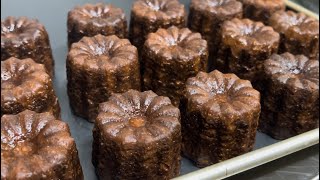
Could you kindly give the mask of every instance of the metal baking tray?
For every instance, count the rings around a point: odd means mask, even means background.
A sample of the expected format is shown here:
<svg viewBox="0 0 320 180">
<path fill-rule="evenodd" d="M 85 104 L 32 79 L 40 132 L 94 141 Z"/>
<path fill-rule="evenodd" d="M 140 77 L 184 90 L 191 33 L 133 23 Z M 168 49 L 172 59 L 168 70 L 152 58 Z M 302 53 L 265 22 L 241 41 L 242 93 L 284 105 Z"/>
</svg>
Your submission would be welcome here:
<svg viewBox="0 0 320 180">
<path fill-rule="evenodd" d="M 31 0 L 27 1 L 15 0 L 1 0 L 1 20 L 7 16 L 26 16 L 32 18 L 36 18 L 45 25 L 49 33 L 50 39 L 55 61 L 55 73 L 54 86 L 59 99 L 62 112 L 62 119 L 68 123 L 70 127 L 72 135 L 76 142 L 79 153 L 80 159 L 84 174 L 86 180 L 93 180 L 97 179 L 94 168 L 91 162 L 92 138 L 92 131 L 93 125 L 85 120 L 73 115 L 69 106 L 69 102 L 67 94 L 66 83 L 66 71 L 65 64 L 67 52 L 67 32 L 66 28 L 67 12 L 75 6 L 87 3 L 106 2 L 125 9 L 128 21 L 130 17 L 130 11 L 133 0 L 107 0 L 103 1 L 95 0 L 57 0 L 53 1 L 47 0 Z M 311 146 L 319 143 L 319 128 L 300 135 L 283 141 L 278 141 L 273 139 L 266 135 L 259 132 L 257 134 L 254 151 L 202 169 L 196 168 L 188 159 L 182 158 L 181 175 L 175 180 L 214 179 L 222 179 L 247 170 Z M 319 16 L 304 8 L 290 1 L 286 1 L 288 8 L 297 11 L 303 12 L 319 20 Z M 180 0 L 188 10 L 190 0 Z M 317 172 L 314 172 L 315 177 Z"/>
</svg>

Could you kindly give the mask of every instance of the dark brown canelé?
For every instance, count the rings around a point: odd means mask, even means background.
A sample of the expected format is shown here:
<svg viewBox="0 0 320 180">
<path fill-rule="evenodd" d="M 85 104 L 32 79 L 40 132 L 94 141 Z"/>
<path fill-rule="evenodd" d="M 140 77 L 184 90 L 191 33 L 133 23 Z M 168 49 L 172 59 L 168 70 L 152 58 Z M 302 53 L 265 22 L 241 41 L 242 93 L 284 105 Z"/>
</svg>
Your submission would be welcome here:
<svg viewBox="0 0 320 180">
<path fill-rule="evenodd" d="M 273 15 L 270 19 L 270 24 L 274 29 L 280 33 L 281 37 L 281 42 L 279 50 L 279 53 L 289 52 L 296 55 L 302 54 L 310 58 L 314 58 L 319 59 L 319 21 L 312 18 L 302 13 L 297 13 L 290 11 L 285 12 L 278 12 Z"/>
<path fill-rule="evenodd" d="M 262 97 L 262 110 L 259 129 L 276 139 L 285 139 L 308 131 L 317 128 L 319 125 L 319 60 L 311 60 L 302 55 L 297 55 L 295 56 L 289 53 L 285 53 L 280 55 L 275 54 L 268 59 L 264 64 L 265 89 Z"/>
<path fill-rule="evenodd" d="M 16 115 L 5 115 L 1 117 L 1 179 L 13 180 L 14 179 L 26 179 L 30 180 L 49 179 L 74 180 L 83 180 L 83 175 L 82 170 L 78 156 L 78 153 L 74 139 L 71 136 L 69 128 L 66 123 L 56 119 L 49 113 L 37 113 L 33 111 L 26 110 Z"/>
<path fill-rule="evenodd" d="M 243 12 L 242 4 L 238 1 L 234 0 L 192 0 L 190 6 L 190 11 L 189 15 L 188 26 L 192 31 L 201 33 L 202 37 L 207 40 L 210 54 L 209 63 L 209 69 L 217 69 L 223 71 L 223 67 L 219 67 L 219 63 L 216 63 L 215 60 L 219 48 L 221 43 L 221 26 L 224 21 L 233 19 L 234 18 L 242 18 Z"/>
<path fill-rule="evenodd" d="M 68 93 L 71 107 L 74 113 L 93 122 L 98 112 L 98 104 L 107 101 L 111 93 L 120 93 L 125 92 L 130 89 L 135 89 L 140 90 L 141 82 L 137 49 L 130 44 L 129 40 L 125 39 L 120 39 L 114 35 L 110 36 L 97 35 L 93 37 L 85 37 L 78 42 L 72 45 L 67 58 L 67 65 Z"/>
<path fill-rule="evenodd" d="M 82 6 L 76 6 L 73 10 L 69 11 L 68 16 L 67 24 L 68 28 L 68 47 L 70 48 L 72 43 L 80 41 L 81 38 L 85 36 L 90 37 L 100 34 L 107 36 L 110 35 L 115 35 L 121 38 L 127 38 L 128 34 L 127 26 L 127 22 L 125 14 L 123 10 L 110 4 L 98 3 L 96 4 L 86 4 Z"/>
<path fill-rule="evenodd" d="M 279 45 L 280 39 L 280 35 L 274 31 L 272 27 L 266 26 L 259 22 L 252 21 L 248 19 L 239 19 L 235 18 L 235 19 L 225 22 L 222 27 L 222 45 L 218 57 L 218 63 L 222 64 L 227 70 L 225 71 L 229 72 L 234 73 L 241 78 L 249 80 L 253 83 L 260 77 L 259 72 L 262 65 L 265 60 L 270 57 L 273 53 L 277 53 Z"/>
<path fill-rule="evenodd" d="M 208 53 L 207 42 L 203 39 L 199 33 L 193 33 L 187 28 L 180 29 L 176 27 L 171 27 L 168 29 L 160 29 L 155 33 L 150 33 L 144 47 L 141 61 L 143 72 L 143 82 L 145 90 L 152 90 L 159 95 L 168 96 L 174 105 L 178 106 L 180 102 L 180 97 L 182 97 L 185 83 L 188 78 L 195 76 L 198 72 L 207 70 Z"/>
<path fill-rule="evenodd" d="M 29 58 L 33 59 L 36 63 L 44 64 L 47 70 L 51 77 L 53 77 L 54 71 L 54 62 L 50 45 L 48 34 L 44 26 L 34 19 L 29 19 L 25 17 L 21 17 L 17 18 L 13 17 L 7 17 L 5 20 L 1 21 L 1 62 L 11 57 L 15 57 L 21 59 Z"/>
<path fill-rule="evenodd" d="M 260 21 L 267 25 L 268 25 L 269 21 L 269 19 L 275 12 L 280 11 L 284 11 L 286 7 L 285 4 L 284 0 L 240 0 L 243 4 L 244 13 L 244 17 L 256 21 Z"/>
<path fill-rule="evenodd" d="M 44 66 L 35 62 L 31 58 L 21 60 L 13 57 L 1 62 L 1 116 L 5 114 L 16 114 L 23 111 L 27 109 L 30 110 L 35 111 L 39 113 L 44 112 L 51 112 L 58 120 L 60 117 L 60 107 L 56 96 L 53 87 L 52 81 L 49 75 L 48 75 Z"/>
<path fill-rule="evenodd" d="M 129 37 L 133 45 L 137 47 L 140 53 L 140 48 L 142 48 L 145 41 L 149 33 L 156 32 L 160 28 L 168 28 L 171 26 L 176 26 L 181 28 L 186 26 L 185 19 L 186 13 L 183 5 L 177 0 L 138 0 L 133 3 L 133 6 L 131 12 L 130 28 L 129 33 Z"/>
<path fill-rule="evenodd" d="M 182 139 L 183 143 L 182 148 L 183 154 L 190 159 L 199 167 L 203 167 L 238 156 L 252 150 L 255 141 L 255 137 L 259 119 L 260 111 L 260 93 L 254 89 L 249 81 L 240 79 L 235 74 L 223 74 L 216 70 L 209 73 L 200 72 L 196 77 L 188 79 L 186 86 L 186 91 L 181 108 Z"/>
<path fill-rule="evenodd" d="M 92 160 L 100 179 L 160 179 L 167 180 L 179 175 L 180 167 L 181 134 L 180 115 L 179 109 L 173 106 L 169 98 L 156 95 L 151 91 L 139 92 L 134 90 L 130 90 L 122 94 L 113 94 L 107 102 L 100 104 L 99 114 L 95 122 L 93 133 L 93 147 Z"/>
</svg>

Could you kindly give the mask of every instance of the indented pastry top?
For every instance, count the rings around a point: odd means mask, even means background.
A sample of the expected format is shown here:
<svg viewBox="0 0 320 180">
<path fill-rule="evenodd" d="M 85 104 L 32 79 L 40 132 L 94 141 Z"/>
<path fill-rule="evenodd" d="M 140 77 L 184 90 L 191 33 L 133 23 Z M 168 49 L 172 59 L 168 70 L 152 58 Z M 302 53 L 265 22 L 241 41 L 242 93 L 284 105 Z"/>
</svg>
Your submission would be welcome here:
<svg viewBox="0 0 320 180">
<path fill-rule="evenodd" d="M 297 89 L 315 90 L 319 90 L 319 60 L 311 60 L 303 55 L 293 55 L 289 53 L 285 53 L 280 55 L 274 54 L 269 59 L 265 61 L 264 66 L 266 74 L 274 80 L 278 81 L 282 84 L 286 84 L 290 86 L 290 88 Z"/>
<path fill-rule="evenodd" d="M 165 58 L 165 60 L 172 60 L 172 59 L 176 60 L 185 61 L 194 60 L 195 57 L 198 57 L 207 51 L 207 44 L 206 40 L 202 39 L 201 35 L 198 33 L 193 33 L 187 28 L 180 29 L 174 26 L 167 29 L 160 29 L 154 33 L 150 33 L 144 45 L 153 53 Z"/>
<path fill-rule="evenodd" d="M 11 45 L 19 46 L 34 40 L 43 35 L 42 33 L 46 32 L 44 26 L 37 21 L 39 20 L 33 19 L 29 19 L 26 17 L 20 17 L 16 18 L 16 17 L 9 16 L 1 22 L 1 46 L 3 46 L 8 43 L 13 44 Z"/>
<path fill-rule="evenodd" d="M 116 26 L 117 24 L 122 22 L 122 21 L 127 19 L 123 10 L 112 5 L 110 4 L 98 3 L 96 4 L 86 4 L 82 6 L 78 6 L 76 7 L 68 13 L 68 16 L 69 20 L 72 20 L 84 25 L 88 25 L 98 27 L 112 26 Z"/>
<path fill-rule="evenodd" d="M 186 86 L 186 97 L 189 102 L 189 107 L 193 108 L 201 112 L 202 116 L 208 119 L 220 119 L 225 120 L 236 119 L 242 115 L 254 112 L 260 111 L 260 93 L 256 90 L 252 88 L 250 81 L 239 79 L 236 75 L 232 74 L 224 74 L 216 70 L 215 70 L 210 73 L 201 72 L 195 77 L 188 79 Z"/>
<path fill-rule="evenodd" d="M 106 70 L 114 70 L 138 61 L 137 47 L 132 46 L 128 39 L 119 39 L 116 35 L 108 36 L 104 36 L 99 34 L 93 37 L 86 37 L 82 38 L 79 42 L 73 43 L 70 50 L 68 54 L 68 60 L 72 63 L 84 67 L 95 70 L 103 69 Z"/>
<path fill-rule="evenodd" d="M 310 38 L 319 37 L 319 21 L 314 19 L 313 18 L 308 16 L 303 13 L 296 13 L 292 11 L 281 11 L 274 13 L 271 17 L 269 21 L 271 26 L 277 31 L 284 34 L 289 37 L 299 39 L 300 41 L 309 40 Z"/>
<path fill-rule="evenodd" d="M 186 13 L 185 12 L 184 5 L 182 4 L 177 0 L 138 0 L 133 3 L 132 12 L 135 16 L 139 17 L 151 22 L 154 22 L 158 20 L 167 20 L 180 18 L 184 18 Z"/>
<path fill-rule="evenodd" d="M 51 83 L 51 78 L 46 72 L 44 65 L 36 63 L 30 58 L 22 60 L 12 57 L 4 61 L 1 61 L 1 96 L 6 96 L 7 94 L 16 95 L 15 97 L 23 96 L 24 93 L 31 94 L 29 93 L 37 92 L 42 89 L 44 85 Z"/>
<path fill-rule="evenodd" d="M 284 0 L 239 0 L 241 1 L 245 4 L 253 5 L 258 7 L 267 9 L 268 8 L 278 8 L 278 7 L 282 9 L 285 9 L 285 4 Z"/>
<path fill-rule="evenodd" d="M 101 129 L 108 138 L 117 141 L 121 144 L 146 144 L 166 138 L 177 132 L 180 127 L 180 110 L 172 105 L 170 99 L 166 97 L 158 96 L 151 91 L 139 92 L 135 90 L 129 90 L 128 92 L 121 94 L 114 94 L 110 97 L 108 102 L 102 103 L 100 105 L 99 114 L 96 120 L 96 122 Z"/>
<path fill-rule="evenodd" d="M 67 124 L 59 120 L 55 120 L 54 116 L 50 113 L 37 113 L 27 110 L 15 115 L 5 115 L 1 117 L 1 178 L 14 179 L 19 179 L 19 177 L 32 177 L 44 178 L 42 177 L 37 177 L 45 173 L 52 171 L 53 168 L 63 162 L 67 157 L 69 159 L 67 151 L 71 149 L 74 145 L 74 140 L 70 135 L 70 131 Z"/>
<path fill-rule="evenodd" d="M 280 38 L 279 33 L 275 32 L 271 26 L 265 26 L 262 22 L 257 22 L 247 19 L 242 19 L 234 18 L 233 20 L 227 21 L 223 24 L 222 29 L 223 40 L 224 44 L 230 46 L 233 53 L 236 54 L 241 50 L 245 50 L 253 52 L 262 52 L 267 51 L 274 46 L 278 46 Z"/>
<path fill-rule="evenodd" d="M 222 16 L 226 16 L 239 13 L 242 12 L 243 6 L 242 8 L 242 3 L 236 0 L 192 0 L 190 6 L 201 11 L 204 11 Z"/>
</svg>

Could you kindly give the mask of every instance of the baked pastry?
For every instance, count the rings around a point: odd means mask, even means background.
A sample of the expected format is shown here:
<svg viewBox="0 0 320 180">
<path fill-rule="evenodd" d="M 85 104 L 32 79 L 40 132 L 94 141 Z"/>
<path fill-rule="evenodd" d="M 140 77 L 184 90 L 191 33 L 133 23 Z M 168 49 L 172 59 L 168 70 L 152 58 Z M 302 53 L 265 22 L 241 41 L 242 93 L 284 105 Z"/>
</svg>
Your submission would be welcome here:
<svg viewBox="0 0 320 180">
<path fill-rule="evenodd" d="M 278 11 L 284 11 L 286 7 L 284 0 L 239 0 L 243 3 L 244 13 L 244 17 L 247 18 L 251 19 L 255 21 L 260 21 L 267 25 L 271 16 Z"/>
<path fill-rule="evenodd" d="M 79 180 L 83 179 L 83 175 L 74 139 L 71 136 L 69 128 L 67 124 L 59 120 L 55 120 L 54 116 L 48 112 L 44 113 L 37 113 L 33 111 L 26 110 L 16 115 L 5 115 L 1 117 L 1 179 L 44 179 Z"/>
<path fill-rule="evenodd" d="M 98 112 L 98 104 L 107 100 L 112 93 L 118 93 L 125 92 L 130 89 L 135 89 L 140 90 L 141 82 L 139 66 L 138 55 L 136 47 L 132 46 L 127 39 L 120 39 L 114 35 L 110 36 L 97 35 L 93 37 L 85 37 L 78 42 L 73 44 L 68 54 L 67 61 L 67 77 L 68 81 L 67 85 L 69 98 L 71 107 L 74 113 L 93 122 Z"/>
<path fill-rule="evenodd" d="M 50 45 L 48 34 L 44 26 L 35 19 L 29 19 L 26 17 L 21 17 L 17 18 L 13 17 L 8 17 L 1 22 L 1 62 L 11 57 L 15 57 L 20 59 L 31 58 L 36 62 L 44 65 L 51 77 L 53 77 L 54 71 L 54 62 Z"/>
<path fill-rule="evenodd" d="M 290 11 L 280 12 L 274 13 L 270 20 L 270 24 L 275 30 L 281 34 L 281 43 L 279 53 L 289 52 L 296 55 L 303 54 L 310 58 L 319 58 L 319 21 L 312 18 L 302 13 L 297 13 Z"/>
<path fill-rule="evenodd" d="M 209 69 L 217 69 L 223 71 L 223 67 L 219 67 L 219 64 L 215 62 L 216 56 L 221 43 L 221 26 L 224 21 L 233 19 L 234 18 L 242 18 L 243 12 L 242 3 L 238 1 L 234 0 L 192 0 L 190 6 L 190 11 L 189 15 L 188 26 L 192 31 L 201 33 L 202 37 L 207 40 L 210 54 L 209 63 Z"/>
<path fill-rule="evenodd" d="M 99 3 L 95 4 L 86 4 L 82 6 L 77 6 L 68 13 L 67 25 L 68 27 L 68 46 L 70 49 L 71 43 L 78 42 L 81 38 L 85 36 L 90 37 L 100 34 L 107 36 L 110 35 L 115 35 L 121 38 L 127 38 L 128 34 L 127 26 L 127 22 L 125 14 L 123 10 L 110 4 Z"/>
<path fill-rule="evenodd" d="M 183 5 L 177 0 L 138 0 L 133 3 L 131 13 L 130 28 L 129 32 L 129 36 L 130 40 L 138 49 L 142 48 L 145 41 L 149 33 L 156 32 L 160 28 L 168 28 L 171 26 L 176 26 L 180 28 L 185 27 L 185 19 L 186 13 Z"/>
<path fill-rule="evenodd" d="M 155 33 L 150 33 L 143 49 L 141 62 L 144 88 L 146 90 L 153 90 L 156 94 L 170 97 L 174 105 L 178 106 L 180 102 L 180 98 L 183 93 L 185 82 L 189 77 L 193 77 L 200 71 L 206 71 L 207 69 L 208 53 L 207 42 L 203 39 L 199 33 L 193 33 L 187 28 L 180 29 L 176 27 L 171 27 L 168 29 L 160 29 Z"/>
<path fill-rule="evenodd" d="M 180 169 L 181 128 L 180 121 L 180 113 L 179 109 L 173 106 L 167 97 L 158 96 L 151 91 L 141 92 L 130 90 L 122 94 L 113 94 L 107 102 L 100 104 L 99 114 L 95 122 L 93 133 L 93 147 L 92 160 L 100 179 L 162 179 L 166 180 L 178 176 Z"/>
<path fill-rule="evenodd" d="M 241 78 L 249 80 L 254 84 L 260 76 L 259 73 L 262 65 L 265 59 L 269 58 L 272 54 L 277 52 L 279 47 L 280 35 L 274 31 L 272 27 L 266 26 L 259 22 L 255 22 L 248 19 L 239 19 L 235 18 L 235 19 L 225 22 L 222 27 L 222 45 L 219 53 L 217 62 L 221 64 L 228 70 L 225 71 L 234 73 Z"/>
<path fill-rule="evenodd" d="M 195 77 L 188 79 L 186 86 L 186 91 L 185 96 L 181 104 L 182 126 L 182 136 L 183 140 L 182 150 L 184 155 L 190 159 L 199 167 L 203 167 L 238 156 L 252 150 L 255 141 L 255 137 L 258 124 L 261 106 L 260 105 L 260 93 L 254 89 L 249 81 L 240 79 L 235 74 L 223 74 L 215 70 L 210 73 L 201 72 Z"/>
<path fill-rule="evenodd" d="M 319 60 L 312 60 L 302 55 L 297 55 L 295 56 L 289 53 L 285 53 L 280 55 L 275 54 L 265 61 L 264 65 L 265 81 L 264 85 L 265 87 L 262 98 L 262 111 L 260 123 L 260 130 L 270 135 L 276 139 L 285 139 L 308 131 L 317 128 L 319 125 Z"/>
<path fill-rule="evenodd" d="M 5 114 L 16 114 L 23 111 L 27 109 L 38 112 L 51 112 L 58 120 L 60 117 L 60 107 L 56 96 L 53 87 L 52 81 L 50 77 L 47 73 L 45 67 L 41 64 L 36 63 L 30 58 L 21 60 L 13 57 L 1 62 L 1 116 Z"/>
</svg>

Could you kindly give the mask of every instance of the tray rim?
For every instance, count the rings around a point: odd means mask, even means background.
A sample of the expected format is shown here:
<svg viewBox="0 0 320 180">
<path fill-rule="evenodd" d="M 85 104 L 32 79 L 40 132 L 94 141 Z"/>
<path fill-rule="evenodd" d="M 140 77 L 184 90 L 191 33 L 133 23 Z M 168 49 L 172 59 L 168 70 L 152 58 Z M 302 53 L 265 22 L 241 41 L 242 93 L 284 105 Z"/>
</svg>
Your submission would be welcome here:
<svg viewBox="0 0 320 180">
<path fill-rule="evenodd" d="M 312 130 L 307 132 L 293 137 L 279 142 L 247 153 L 233 158 L 198 170 L 173 178 L 173 180 L 192 180 L 196 179 L 198 180 L 223 179 L 240 173 L 272 161 L 291 154 L 298 151 L 305 149 L 314 145 L 319 144 L 319 128 Z M 306 13 L 309 16 L 319 20 L 319 15 L 318 15 L 296 3 L 289 0 L 285 0 L 286 6 L 298 12 Z"/>
</svg>

